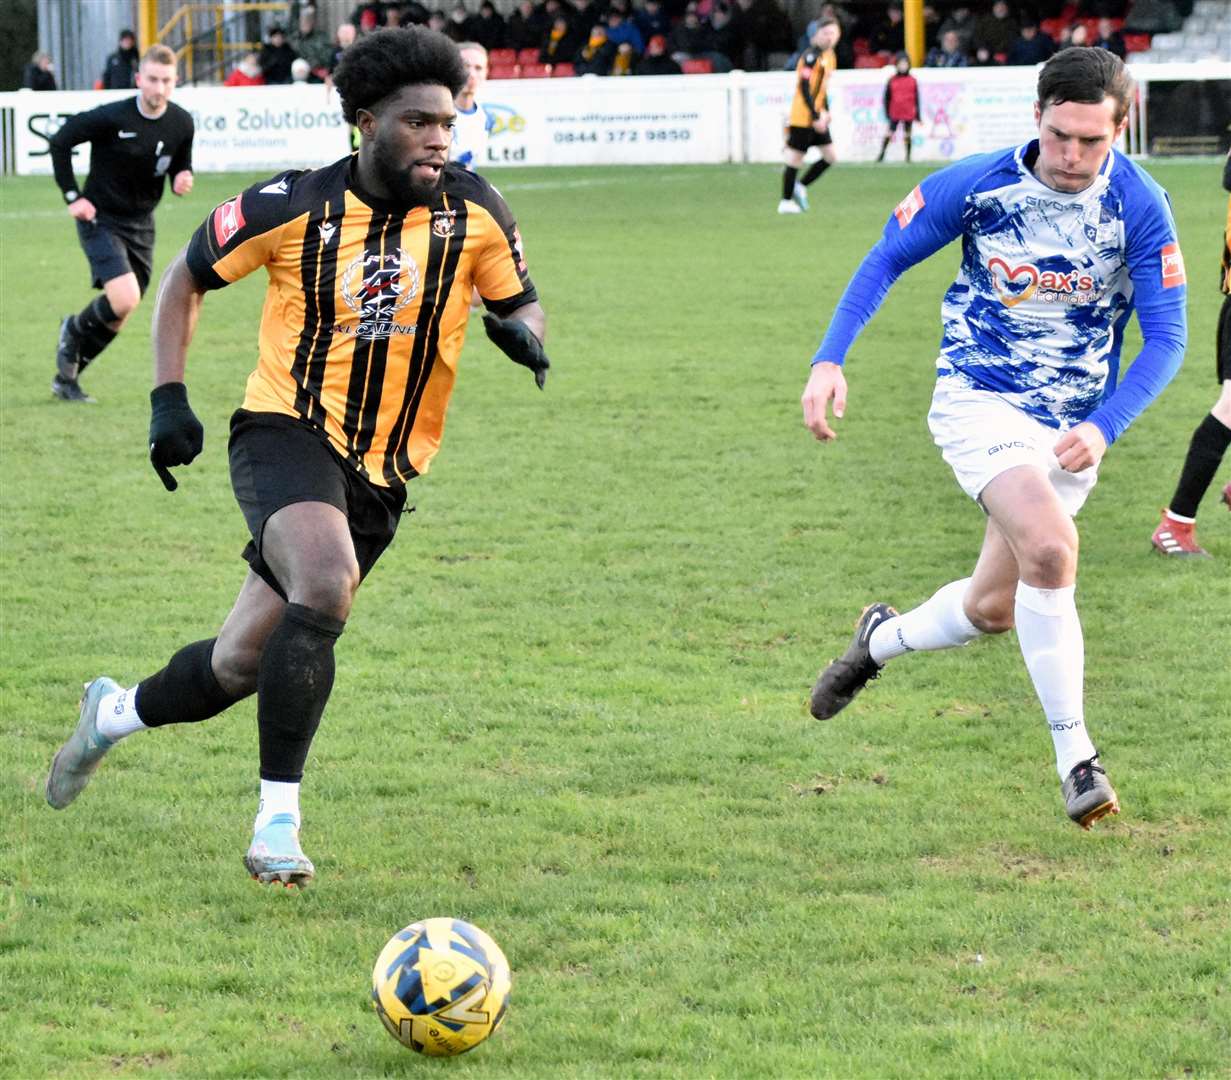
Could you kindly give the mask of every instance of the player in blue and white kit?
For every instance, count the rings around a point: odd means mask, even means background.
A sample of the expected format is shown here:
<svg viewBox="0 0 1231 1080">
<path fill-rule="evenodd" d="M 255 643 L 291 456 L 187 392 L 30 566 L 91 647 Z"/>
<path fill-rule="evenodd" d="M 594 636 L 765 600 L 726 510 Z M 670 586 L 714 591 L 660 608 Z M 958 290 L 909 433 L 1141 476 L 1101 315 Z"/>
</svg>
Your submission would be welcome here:
<svg viewBox="0 0 1231 1080">
<path fill-rule="evenodd" d="M 456 119 L 449 159 L 474 172 L 487 161 L 487 148 L 489 136 L 495 120 L 477 100 L 477 94 L 486 81 L 488 69 L 488 53 L 482 45 L 471 41 L 458 45 L 468 76 L 465 86 L 455 99 Z"/>
<path fill-rule="evenodd" d="M 848 349 L 899 275 L 960 236 L 961 266 L 942 303 L 943 333 L 928 427 L 960 484 L 988 515 L 983 547 L 971 576 L 944 586 L 922 605 L 901 615 L 883 602 L 865 608 L 849 649 L 823 671 L 812 692 L 812 713 L 823 720 L 835 715 L 893 658 L 908 652 L 948 648 L 1015 627 L 1025 661 L 1051 729 L 1067 812 L 1083 828 L 1120 807 L 1085 728 L 1083 709 L 1084 644 L 1074 597 L 1079 540 L 1072 519 L 1095 484 L 1100 458 L 1177 372 L 1186 344 L 1184 269 L 1166 193 L 1112 146 L 1124 129 L 1132 87 L 1122 61 L 1102 48 L 1072 48 L 1055 55 L 1040 71 L 1035 111 L 1040 137 L 1023 146 L 967 159 L 931 175 L 901 202 L 845 291 L 820 347 L 802 398 L 805 422 L 820 441 L 836 438 L 826 415 L 844 416 L 847 390 L 842 367 Z M 1145 343 L 1123 379 L 1117 379 L 1124 328 L 1135 310 Z"/>
</svg>

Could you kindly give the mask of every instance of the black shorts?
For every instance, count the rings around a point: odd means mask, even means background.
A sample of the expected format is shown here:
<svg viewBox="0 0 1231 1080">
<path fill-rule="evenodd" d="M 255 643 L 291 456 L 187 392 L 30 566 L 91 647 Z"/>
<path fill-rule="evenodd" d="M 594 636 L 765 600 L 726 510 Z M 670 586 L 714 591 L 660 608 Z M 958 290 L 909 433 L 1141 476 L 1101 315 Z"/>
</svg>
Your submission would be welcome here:
<svg viewBox="0 0 1231 1080">
<path fill-rule="evenodd" d="M 299 502 L 323 502 L 336 507 L 346 515 L 362 580 L 394 538 L 406 498 L 405 488 L 380 487 L 364 478 L 336 452 L 322 432 L 290 416 L 239 409 L 232 415 L 229 445 L 229 463 L 233 490 L 253 539 L 242 552 L 251 569 L 285 599 L 287 594 L 260 554 L 263 530 L 268 519 L 281 508 Z"/>
<path fill-rule="evenodd" d="M 1217 375 L 1220 384 L 1231 379 L 1231 295 L 1226 295 L 1224 299 L 1218 319 L 1216 349 Z"/>
<path fill-rule="evenodd" d="M 76 221 L 79 240 L 89 262 L 93 288 L 102 288 L 106 282 L 130 272 L 135 273 L 142 296 L 146 290 L 151 276 L 155 234 L 152 214 L 130 219 L 118 218 L 99 212 L 92 222 Z"/>
<path fill-rule="evenodd" d="M 811 127 L 788 126 L 786 144 L 788 148 L 804 153 L 811 147 L 816 146 L 824 147 L 832 144 L 832 138 L 828 130 L 820 133 Z"/>
</svg>

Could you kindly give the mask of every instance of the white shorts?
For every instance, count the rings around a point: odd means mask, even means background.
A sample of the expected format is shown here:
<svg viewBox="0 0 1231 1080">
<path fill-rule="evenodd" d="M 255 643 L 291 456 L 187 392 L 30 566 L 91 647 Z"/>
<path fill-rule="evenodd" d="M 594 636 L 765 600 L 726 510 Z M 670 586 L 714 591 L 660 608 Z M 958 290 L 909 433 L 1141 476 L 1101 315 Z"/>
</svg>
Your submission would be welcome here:
<svg viewBox="0 0 1231 1080">
<path fill-rule="evenodd" d="M 981 493 L 992 479 L 1011 468 L 1027 464 L 1043 470 L 1068 514 L 1075 516 L 1097 481 L 1097 465 L 1075 474 L 1062 469 L 1052 451 L 1062 433 L 1039 422 L 993 392 L 952 386 L 942 378 L 937 382 L 928 416 L 928 424 L 934 440 L 963 490 L 982 506 Z"/>
</svg>

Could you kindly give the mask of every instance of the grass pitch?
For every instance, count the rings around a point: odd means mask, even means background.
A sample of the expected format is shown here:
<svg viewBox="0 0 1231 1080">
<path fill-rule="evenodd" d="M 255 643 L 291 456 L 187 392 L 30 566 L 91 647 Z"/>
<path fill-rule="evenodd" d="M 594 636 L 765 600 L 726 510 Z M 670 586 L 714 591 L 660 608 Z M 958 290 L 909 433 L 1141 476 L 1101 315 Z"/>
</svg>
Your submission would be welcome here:
<svg viewBox="0 0 1231 1080">
<path fill-rule="evenodd" d="M 1176 382 L 1112 450 L 1079 524 L 1084 544 L 1078 598 L 1087 637 L 1088 720 L 1124 803 L 1121 816 L 1084 835 L 1064 818 L 1047 731 L 1012 635 L 897 663 L 846 714 L 823 726 L 809 719 L 804 700 L 818 666 L 843 648 L 859 608 L 874 597 L 912 606 L 972 566 L 983 523 L 933 449 L 925 425 L 942 294 L 957 261 L 952 248 L 902 279 L 851 355 L 851 398 L 838 443 L 822 448 L 802 428 L 798 400 L 812 351 L 843 284 L 921 168 L 840 166 L 815 187 L 810 216 L 776 217 L 778 170 L 766 167 L 512 171 L 493 175 L 520 219 L 533 274 L 551 318 L 547 393 L 472 330 L 440 457 L 411 493 L 417 508 L 360 594 L 338 652 L 338 677 L 304 784 L 304 841 L 320 879 L 304 896 L 258 888 L 241 869 L 256 797 L 254 703 L 205 724 L 134 736 L 112 753 L 86 794 L 62 814 L 42 802 L 46 764 L 73 724 L 81 682 L 104 671 L 128 684 L 160 667 L 179 644 L 215 633 L 242 579 L 245 531 L 226 479 L 226 425 L 253 364 L 263 281 L 257 276 L 208 299 L 188 368 L 190 396 L 206 427 L 206 451 L 167 495 L 147 463 L 150 301 L 84 380 L 101 405 L 68 407 L 48 395 L 58 318 L 89 299 L 85 264 L 50 178 L 0 182 L 0 581 L 0 704 L 0 1075 L 139 1076 L 813 1077 L 1227 1077 L 1231 1037 L 1231 815 L 1230 517 L 1210 492 L 1199 525 L 1212 562 L 1164 563 L 1147 543 L 1193 430 L 1212 402 L 1216 269 L 1225 202 L 1214 163 L 1150 167 L 1172 194 L 1190 274 L 1191 353 Z M 388 936 L 411 920 L 440 913 L 471 919 L 500 941 L 515 971 L 511 1010 L 499 1035 L 453 1062 L 423 1061 L 388 1039 L 367 1004 L 369 967 Z M 200 175 L 189 201 L 168 198 L 158 212 L 158 272 L 213 205 L 253 178 Z"/>
</svg>

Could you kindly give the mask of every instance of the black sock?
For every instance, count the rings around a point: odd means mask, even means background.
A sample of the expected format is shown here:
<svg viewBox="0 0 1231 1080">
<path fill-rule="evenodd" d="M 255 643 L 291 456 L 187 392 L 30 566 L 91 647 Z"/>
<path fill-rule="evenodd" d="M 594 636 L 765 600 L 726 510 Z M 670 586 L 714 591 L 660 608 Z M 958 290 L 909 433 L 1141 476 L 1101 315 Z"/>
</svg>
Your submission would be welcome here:
<svg viewBox="0 0 1231 1080">
<path fill-rule="evenodd" d="M 1195 518 L 1201 500 L 1211 483 L 1228 447 L 1231 443 L 1231 430 L 1211 414 L 1207 414 L 1193 434 L 1175 494 L 1169 506 L 1170 510 L 1183 517 Z"/>
<path fill-rule="evenodd" d="M 103 351 L 116 336 L 117 332 L 110 329 L 108 324 L 118 320 L 104 293 L 100 293 L 75 316 L 70 325 L 78 340 L 82 368 Z"/>
<path fill-rule="evenodd" d="M 258 679 L 258 718 L 261 780 L 297 783 L 301 781 L 309 748 L 331 691 L 334 677 L 334 645 L 344 628 L 345 622 L 303 605 L 289 603 L 281 620 L 268 639 L 262 656 Z"/>
<path fill-rule="evenodd" d="M 888 148 L 892 139 L 892 134 L 884 138 L 880 152 L 877 159 L 878 162 L 883 161 Z"/>
<path fill-rule="evenodd" d="M 793 197 L 794 189 L 798 174 L 798 169 L 790 166 L 785 166 L 783 175 L 782 200 L 791 200 Z"/>
<path fill-rule="evenodd" d="M 140 682 L 137 689 L 136 707 L 141 720 L 150 728 L 174 723 L 197 722 L 213 717 L 247 695 L 233 696 L 221 687 L 213 673 L 211 661 L 216 638 L 192 643 L 179 650 L 162 670 Z"/>
<path fill-rule="evenodd" d="M 810 185 L 816 180 L 830 167 L 830 163 L 822 157 L 814 163 L 804 175 L 802 179 L 802 184 L 806 187 Z"/>
</svg>

